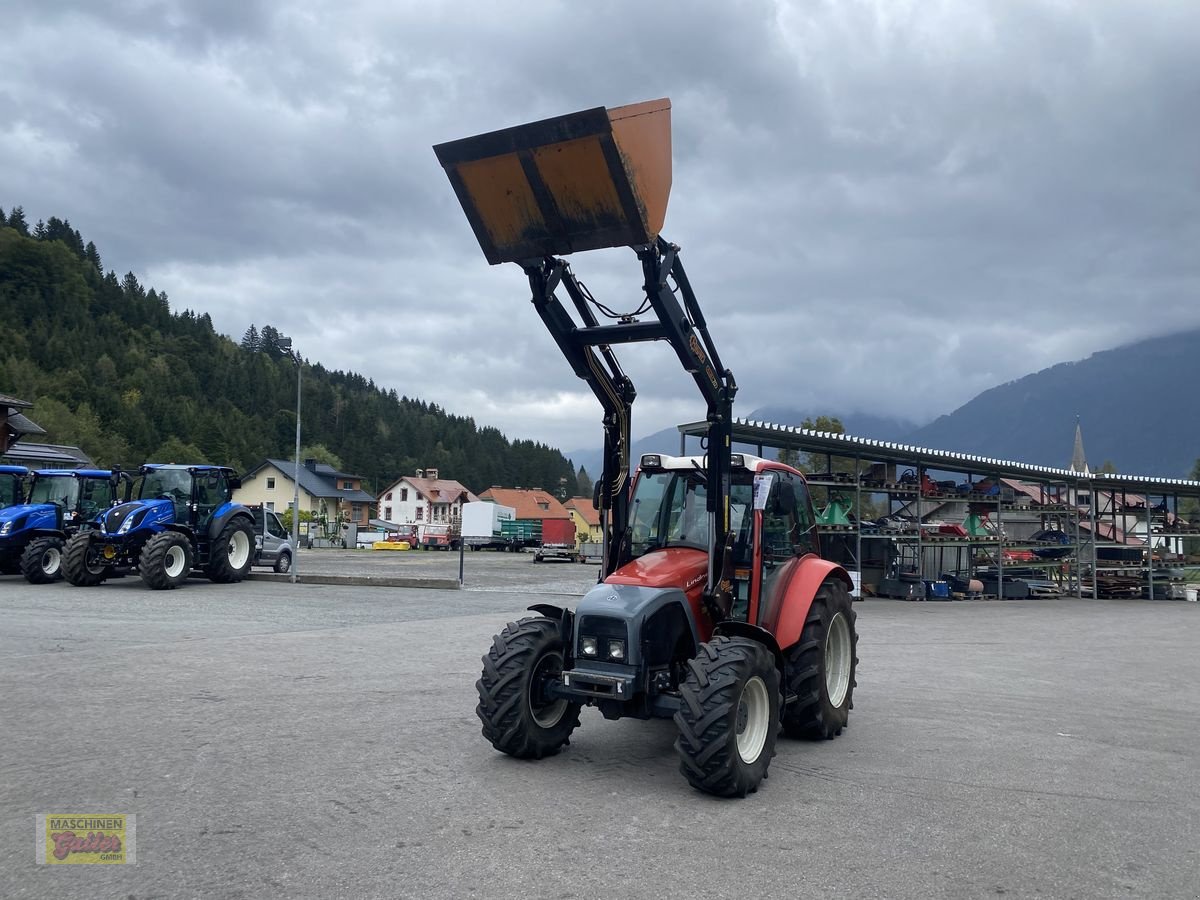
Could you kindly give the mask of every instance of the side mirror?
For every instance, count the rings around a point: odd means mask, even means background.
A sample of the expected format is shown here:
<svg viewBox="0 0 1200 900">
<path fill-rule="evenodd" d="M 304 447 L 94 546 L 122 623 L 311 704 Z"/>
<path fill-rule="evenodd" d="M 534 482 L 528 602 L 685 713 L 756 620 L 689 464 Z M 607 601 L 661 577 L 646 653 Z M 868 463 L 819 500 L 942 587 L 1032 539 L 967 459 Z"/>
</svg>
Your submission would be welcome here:
<svg viewBox="0 0 1200 900">
<path fill-rule="evenodd" d="M 594 483 L 592 503 L 593 503 L 593 508 L 598 510 L 601 508 L 600 504 L 603 478 Z"/>
<path fill-rule="evenodd" d="M 228 483 L 231 490 L 237 490 L 242 486 L 242 482 L 239 476 L 234 475 L 229 477 Z"/>
</svg>

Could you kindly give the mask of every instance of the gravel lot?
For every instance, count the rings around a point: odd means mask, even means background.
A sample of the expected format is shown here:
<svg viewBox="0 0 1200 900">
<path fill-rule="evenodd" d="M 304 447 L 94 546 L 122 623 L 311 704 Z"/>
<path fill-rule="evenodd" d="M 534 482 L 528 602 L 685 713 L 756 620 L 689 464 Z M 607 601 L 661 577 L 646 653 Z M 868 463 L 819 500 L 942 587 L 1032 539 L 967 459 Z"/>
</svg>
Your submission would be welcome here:
<svg viewBox="0 0 1200 900">
<path fill-rule="evenodd" d="M 474 712 L 474 681 L 491 635 L 537 594 L 578 595 L 595 576 L 593 566 L 533 563 L 527 555 L 468 554 L 466 591 L 282 583 L 258 579 L 227 587 L 194 580 L 175 592 L 150 592 L 132 577 L 87 590 L 0 577 L 0 898 L 256 898 L 937 897 L 1195 897 L 1200 895 L 1200 603 L 1066 600 L 917 604 L 872 599 L 858 604 L 862 660 L 851 728 L 836 741 L 814 744 L 781 740 L 764 789 L 743 801 L 721 801 L 697 794 L 676 771 L 671 722 L 605 721 L 591 709 L 564 754 L 535 764 L 506 759 L 483 742 Z M 34 816 L 43 812 L 136 813 L 137 866 L 46 867 L 34 863 Z M 315 551 L 301 559 L 301 572 L 370 565 L 430 578 L 457 577 L 457 557 L 446 554 L 379 554 Z"/>
</svg>

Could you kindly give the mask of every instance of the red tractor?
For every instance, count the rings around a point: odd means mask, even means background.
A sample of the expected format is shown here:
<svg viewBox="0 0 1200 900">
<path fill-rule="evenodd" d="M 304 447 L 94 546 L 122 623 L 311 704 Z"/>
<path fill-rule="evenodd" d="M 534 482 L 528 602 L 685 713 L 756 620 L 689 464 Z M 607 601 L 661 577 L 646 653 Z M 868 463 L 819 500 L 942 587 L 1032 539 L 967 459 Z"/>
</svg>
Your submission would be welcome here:
<svg viewBox="0 0 1200 900">
<path fill-rule="evenodd" d="M 746 796 L 765 778 L 780 729 L 791 738 L 830 739 L 846 727 L 855 684 L 857 638 L 849 574 L 821 556 L 815 517 L 804 476 L 786 465 L 731 451 L 733 374 L 722 366 L 675 246 L 660 236 L 670 185 L 670 101 L 661 100 L 608 110 L 599 108 L 435 146 L 489 263 L 517 262 L 530 280 L 533 304 L 578 377 L 587 383 L 604 407 L 604 470 L 594 496 L 604 524 L 602 579 L 572 609 L 544 604 L 529 607 L 536 615 L 510 624 L 493 640 L 477 684 L 483 733 L 496 749 L 515 757 L 541 758 L 561 751 L 578 725 L 581 706 L 596 706 L 605 717 L 674 718 L 681 772 L 695 788 L 720 796 Z M 629 421 L 635 390 L 611 349 L 617 344 L 656 340 L 668 342 L 706 400 L 709 429 L 703 457 L 643 455 L 631 487 Z M 644 297 L 636 310 L 621 315 L 596 302 L 559 254 L 611 246 L 631 246 L 642 265 Z M 555 293 L 561 288 L 570 299 L 575 317 Z"/>
</svg>

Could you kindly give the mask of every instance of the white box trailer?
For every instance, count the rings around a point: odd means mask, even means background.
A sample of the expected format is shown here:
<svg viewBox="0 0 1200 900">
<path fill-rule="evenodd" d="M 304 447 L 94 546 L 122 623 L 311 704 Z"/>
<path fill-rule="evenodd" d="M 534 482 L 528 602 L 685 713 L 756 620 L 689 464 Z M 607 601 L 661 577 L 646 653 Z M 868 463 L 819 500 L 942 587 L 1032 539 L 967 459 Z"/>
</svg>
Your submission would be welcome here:
<svg viewBox="0 0 1200 900">
<path fill-rule="evenodd" d="M 507 549 L 509 541 L 502 535 L 502 522 L 515 520 L 515 509 L 488 501 L 472 501 L 462 505 L 461 533 L 464 546 L 474 550 L 482 548 Z"/>
</svg>

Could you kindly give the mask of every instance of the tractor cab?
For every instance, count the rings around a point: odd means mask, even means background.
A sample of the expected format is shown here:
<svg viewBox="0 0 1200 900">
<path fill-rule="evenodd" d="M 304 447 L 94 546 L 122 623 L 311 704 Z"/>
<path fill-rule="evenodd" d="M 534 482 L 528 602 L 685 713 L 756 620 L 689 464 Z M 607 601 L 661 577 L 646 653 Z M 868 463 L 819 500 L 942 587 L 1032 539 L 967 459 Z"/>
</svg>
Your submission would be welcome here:
<svg viewBox="0 0 1200 900">
<path fill-rule="evenodd" d="M 159 521 L 188 526 L 194 530 L 203 529 L 218 511 L 231 502 L 233 491 L 241 484 L 232 469 L 226 467 L 147 464 L 141 467 L 141 482 L 138 489 L 138 501 L 143 507 L 152 507 Z"/>
<path fill-rule="evenodd" d="M 123 473 L 96 469 L 54 469 L 34 471 L 27 501 L 27 505 L 44 505 L 54 507 L 54 515 L 69 524 L 80 524 L 93 521 L 109 508 L 119 502 L 118 489 Z M 126 495 L 130 492 L 127 482 Z"/>
<path fill-rule="evenodd" d="M 19 504 L 23 502 L 23 480 L 29 473 L 25 466 L 3 465 L 0 468 L 0 509 Z"/>
<path fill-rule="evenodd" d="M 746 622 L 772 631 L 777 618 L 779 603 L 797 561 L 808 555 L 820 555 L 815 516 L 804 475 L 785 465 L 745 454 L 731 455 L 730 520 L 724 560 L 718 560 L 726 583 L 729 608 L 724 620 Z M 644 584 L 648 573 L 653 572 L 656 583 L 684 588 L 698 623 L 710 623 L 700 631 L 703 640 L 711 636 L 711 617 L 706 615 L 702 597 L 709 565 L 710 521 L 707 511 L 707 478 L 703 458 L 644 454 L 634 485 L 624 551 L 619 557 L 622 565 L 604 581 L 611 584 Z"/>
</svg>

